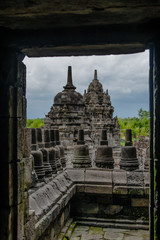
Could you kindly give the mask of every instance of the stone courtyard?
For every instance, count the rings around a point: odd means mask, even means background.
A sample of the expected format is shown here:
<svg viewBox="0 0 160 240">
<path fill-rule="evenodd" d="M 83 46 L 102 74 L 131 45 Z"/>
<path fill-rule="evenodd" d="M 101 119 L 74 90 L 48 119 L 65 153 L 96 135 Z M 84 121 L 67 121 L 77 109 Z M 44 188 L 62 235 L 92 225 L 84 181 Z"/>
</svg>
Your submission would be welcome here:
<svg viewBox="0 0 160 240">
<path fill-rule="evenodd" d="M 76 225 L 72 232 L 69 230 L 65 235 L 63 239 L 64 240 L 68 239 L 73 240 L 149 240 L 149 231 L 145 230 L 130 229 L 114 228 L 97 227 L 93 226 L 80 225 Z M 74 225 L 74 224 L 75 223 L 71 224 Z"/>
</svg>

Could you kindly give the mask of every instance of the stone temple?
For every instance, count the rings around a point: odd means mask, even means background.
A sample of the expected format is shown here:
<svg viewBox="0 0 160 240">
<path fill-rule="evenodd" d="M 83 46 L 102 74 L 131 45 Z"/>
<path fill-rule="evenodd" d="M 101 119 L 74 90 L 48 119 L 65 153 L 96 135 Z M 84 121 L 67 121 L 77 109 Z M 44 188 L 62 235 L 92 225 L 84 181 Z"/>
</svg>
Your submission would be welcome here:
<svg viewBox="0 0 160 240">
<path fill-rule="evenodd" d="M 84 132 L 84 138 L 90 149 L 90 154 L 93 161 L 95 157 L 95 148 L 99 145 L 101 138 L 101 134 L 102 130 L 106 129 L 107 133 L 108 144 L 113 148 L 113 153 L 116 160 L 120 155 L 120 128 L 117 117 L 113 117 L 114 108 L 111 104 L 110 97 L 107 90 L 104 92 L 102 84 L 99 81 L 97 77 L 97 70 L 94 71 L 94 78 L 89 85 L 87 91 L 85 90 L 83 96 L 75 90 L 76 88 L 73 84 L 72 77 L 72 73 L 71 66 L 69 66 L 68 69 L 67 83 L 63 91 L 57 94 L 54 99 L 54 102 L 49 112 L 44 121 L 46 128 L 59 129 L 62 144 L 65 146 L 69 154 L 67 154 L 72 156 L 73 150 L 73 146 L 77 143 L 78 137 L 78 131 L 83 128 Z"/>
<path fill-rule="evenodd" d="M 148 209 L 150 213 L 149 230 L 149 239 L 160 239 L 160 154 L 160 80 L 160 0 L 150 1 L 146 0 L 140 1 L 135 0 L 103 1 L 55 1 L 51 0 L 43 1 L 32 1 L 28 0 L 16 1 L 0 1 L 0 28 L 1 42 L 0 67 L 1 99 L 0 104 L 1 114 L 0 118 L 1 124 L 1 167 L 0 182 L 1 186 L 0 209 L 0 239 L 7 240 L 43 240 L 70 239 L 70 234 L 74 226 L 74 222 L 90 225 L 87 231 L 92 230 L 94 225 L 103 227 L 99 239 L 147 239 L 143 236 L 136 236 L 137 229 L 148 229 Z M 26 89 L 26 67 L 23 62 L 24 56 L 33 57 L 77 56 L 142 53 L 146 50 L 149 52 L 149 76 L 150 130 L 150 149 L 146 151 L 147 159 L 144 169 L 139 169 L 135 149 L 131 145 L 132 141 L 123 148 L 119 165 L 121 169 L 104 169 L 108 163 L 113 167 L 113 150 L 107 141 L 109 142 L 108 132 L 104 129 L 96 155 L 96 167 L 90 166 L 88 148 L 83 146 L 87 145 L 86 132 L 81 131 L 78 135 L 78 139 L 74 156 L 75 166 L 83 164 L 84 156 L 87 160 L 87 168 L 65 168 L 65 154 L 58 138 L 58 133 L 51 129 L 31 130 L 26 128 L 26 110 L 27 106 Z M 121 228 L 133 229 L 132 237 L 125 231 L 117 232 Z M 114 236 L 107 233 L 110 227 Z M 87 232 L 83 239 L 90 239 Z M 79 157 L 75 154 L 79 152 Z"/>
</svg>

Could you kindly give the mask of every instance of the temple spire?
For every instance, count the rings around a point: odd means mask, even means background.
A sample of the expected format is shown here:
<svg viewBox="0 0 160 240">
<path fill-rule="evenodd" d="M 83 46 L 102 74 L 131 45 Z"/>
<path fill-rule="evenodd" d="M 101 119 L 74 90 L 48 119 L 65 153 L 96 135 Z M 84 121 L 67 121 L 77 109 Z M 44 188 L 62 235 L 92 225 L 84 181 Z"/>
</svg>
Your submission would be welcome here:
<svg viewBox="0 0 160 240">
<path fill-rule="evenodd" d="M 98 80 L 97 77 L 97 70 L 94 70 L 94 80 Z"/>
<path fill-rule="evenodd" d="M 72 78 L 72 70 L 71 66 L 68 66 L 68 71 L 67 82 L 66 86 L 62 87 L 66 90 L 67 89 L 74 89 L 75 91 L 76 87 L 73 85 Z"/>
</svg>

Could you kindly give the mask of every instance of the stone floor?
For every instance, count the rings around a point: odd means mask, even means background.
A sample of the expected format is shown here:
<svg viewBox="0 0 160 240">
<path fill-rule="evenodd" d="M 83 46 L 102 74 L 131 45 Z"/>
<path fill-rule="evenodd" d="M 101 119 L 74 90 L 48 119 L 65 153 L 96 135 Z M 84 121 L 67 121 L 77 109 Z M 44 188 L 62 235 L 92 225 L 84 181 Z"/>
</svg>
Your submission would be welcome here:
<svg viewBox="0 0 160 240">
<path fill-rule="evenodd" d="M 74 230 L 70 238 L 70 240 L 149 240 L 149 231 L 145 230 L 133 230 L 123 229 L 107 228 L 83 226 L 77 225 Z"/>
</svg>

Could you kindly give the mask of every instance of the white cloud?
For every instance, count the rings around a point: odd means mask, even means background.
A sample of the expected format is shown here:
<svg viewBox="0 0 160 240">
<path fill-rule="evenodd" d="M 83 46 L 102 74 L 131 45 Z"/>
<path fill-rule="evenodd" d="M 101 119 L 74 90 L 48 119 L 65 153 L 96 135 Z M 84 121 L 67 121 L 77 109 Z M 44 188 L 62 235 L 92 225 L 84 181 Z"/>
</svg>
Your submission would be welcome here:
<svg viewBox="0 0 160 240">
<path fill-rule="evenodd" d="M 67 72 L 68 66 L 72 66 L 73 83 L 77 88 L 76 90 L 83 94 L 84 90 L 88 88 L 89 83 L 93 80 L 94 74 L 94 69 L 97 69 L 98 73 L 98 79 L 103 85 L 104 90 L 108 89 L 113 104 L 118 115 L 123 117 L 121 103 L 126 106 L 126 115 L 130 116 L 138 113 L 133 110 L 141 106 L 146 109 L 148 109 L 148 78 L 149 54 L 147 50 L 143 53 L 126 55 L 93 56 L 75 57 L 65 57 L 43 58 L 25 58 L 24 62 L 27 67 L 27 87 L 28 109 L 28 118 L 40 117 L 44 117 L 44 113 L 48 112 L 50 107 L 53 103 L 54 96 L 59 92 L 63 90 L 63 86 L 66 84 L 67 78 Z M 128 105 L 132 103 L 132 111 Z M 36 100 L 37 102 L 37 108 L 36 105 Z"/>
</svg>

